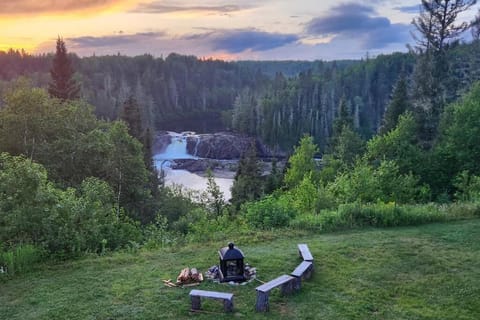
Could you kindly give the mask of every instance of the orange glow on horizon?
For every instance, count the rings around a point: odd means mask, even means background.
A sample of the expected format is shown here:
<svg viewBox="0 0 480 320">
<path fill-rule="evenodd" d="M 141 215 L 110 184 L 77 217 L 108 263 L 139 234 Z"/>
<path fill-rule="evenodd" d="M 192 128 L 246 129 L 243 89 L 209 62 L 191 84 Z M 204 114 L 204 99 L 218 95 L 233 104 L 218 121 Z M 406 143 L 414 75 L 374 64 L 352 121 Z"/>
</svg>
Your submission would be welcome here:
<svg viewBox="0 0 480 320">
<path fill-rule="evenodd" d="M 239 58 L 237 55 L 224 52 L 218 52 L 220 53 L 216 53 L 200 58 L 203 60 L 215 60 L 232 61 L 239 60 Z"/>
<path fill-rule="evenodd" d="M 0 13 L 0 16 L 4 22 L 7 20 L 15 20 L 34 16 L 37 17 L 49 17 L 57 19 L 77 17 L 78 18 L 88 17 L 106 13 L 108 14 L 125 11 L 131 8 L 140 1 L 138 0 L 123 0 L 121 1 L 107 2 L 84 8 L 76 8 L 70 10 L 62 8 L 56 8 L 54 7 L 48 10 L 38 12 L 10 13 Z"/>
</svg>

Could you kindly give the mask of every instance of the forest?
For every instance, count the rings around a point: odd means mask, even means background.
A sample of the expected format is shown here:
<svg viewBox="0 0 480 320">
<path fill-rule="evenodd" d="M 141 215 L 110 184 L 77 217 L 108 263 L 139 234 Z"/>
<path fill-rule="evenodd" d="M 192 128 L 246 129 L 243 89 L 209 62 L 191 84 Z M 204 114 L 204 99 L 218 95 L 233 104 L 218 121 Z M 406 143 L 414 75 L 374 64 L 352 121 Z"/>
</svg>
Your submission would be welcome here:
<svg viewBox="0 0 480 320">
<path fill-rule="evenodd" d="M 479 24 L 457 23 L 456 16 L 469 7 L 467 0 L 461 5 L 443 11 L 436 7 L 426 7 L 414 22 L 420 34 L 408 53 L 396 53 L 349 61 L 248 61 L 228 62 L 174 54 L 157 58 L 147 54 L 135 57 L 121 55 L 80 57 L 66 51 L 68 45 L 59 36 L 55 55 L 33 55 L 15 49 L 0 53 L 0 255 L 1 279 L 28 271 L 36 262 L 77 258 L 89 253 L 102 255 L 112 251 L 139 248 L 149 249 L 200 241 L 247 237 L 265 230 L 308 230 L 315 233 L 366 227 L 390 227 L 475 218 L 480 216 L 480 55 Z M 199 195 L 180 188 L 167 188 L 152 163 L 152 135 L 161 130 L 198 130 L 229 130 L 258 138 L 271 147 L 285 151 L 289 156 L 284 171 L 274 163 L 269 175 L 261 175 L 260 162 L 252 148 L 240 159 L 230 202 L 226 202 L 210 175 L 207 193 Z M 467 41 L 461 37 L 470 31 L 474 39 Z"/>
</svg>

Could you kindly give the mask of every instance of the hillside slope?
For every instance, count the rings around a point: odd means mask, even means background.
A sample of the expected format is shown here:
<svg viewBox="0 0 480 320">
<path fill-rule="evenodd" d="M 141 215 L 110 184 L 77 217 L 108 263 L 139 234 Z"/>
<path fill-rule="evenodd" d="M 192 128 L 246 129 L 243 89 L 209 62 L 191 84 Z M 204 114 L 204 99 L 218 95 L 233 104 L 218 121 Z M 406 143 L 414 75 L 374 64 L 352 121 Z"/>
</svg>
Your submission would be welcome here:
<svg viewBox="0 0 480 320">
<path fill-rule="evenodd" d="M 204 282 L 199 289 L 233 292 L 235 296 L 235 317 L 249 319 L 480 319 L 480 219 L 444 224 L 435 224 L 412 228 L 374 229 L 295 238 L 283 237 L 274 241 L 252 244 L 237 243 L 247 256 L 246 261 L 258 268 L 258 279 L 265 281 L 292 271 L 299 262 L 296 243 L 307 242 L 316 260 L 316 271 L 314 277 L 304 285 L 300 293 L 284 298 L 274 291 L 270 299 L 270 312 L 265 316 L 254 312 L 256 282 L 237 287 Z M 186 266 L 199 268 L 202 272 L 218 262 L 216 252 L 224 243 L 212 243 L 170 250 L 128 253 L 119 253 L 104 257 L 92 257 L 53 266 L 46 266 L 36 272 L 16 278 L 0 284 L 0 314 L 2 319 L 186 319 L 194 317 L 198 319 L 231 319 L 231 315 L 224 315 L 219 301 L 205 301 L 202 306 L 206 312 L 194 315 L 190 313 L 189 288 L 166 288 L 161 279 L 174 279 L 180 270 Z"/>
</svg>

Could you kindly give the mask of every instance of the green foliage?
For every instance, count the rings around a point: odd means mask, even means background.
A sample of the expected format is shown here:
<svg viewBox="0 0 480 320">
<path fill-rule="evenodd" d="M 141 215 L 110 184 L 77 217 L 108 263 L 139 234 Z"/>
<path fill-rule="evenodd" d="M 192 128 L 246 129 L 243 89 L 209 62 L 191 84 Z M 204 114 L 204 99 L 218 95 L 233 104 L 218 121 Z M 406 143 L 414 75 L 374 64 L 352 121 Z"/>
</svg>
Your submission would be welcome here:
<svg viewBox="0 0 480 320">
<path fill-rule="evenodd" d="M 4 274 L 0 273 L 0 280 L 4 276 L 12 276 L 16 274 L 20 274 L 32 271 L 36 263 L 42 260 L 44 254 L 43 250 L 39 249 L 39 248 L 29 244 L 20 244 L 14 248 L 3 251 L 0 247 L 0 268 L 1 266 Z"/>
<path fill-rule="evenodd" d="M 324 210 L 317 214 L 298 215 L 295 219 L 291 221 L 290 226 L 301 230 L 307 230 L 327 232 L 356 228 L 371 227 L 388 227 L 417 225 L 435 222 L 440 222 L 463 219 L 469 219 L 480 216 L 480 206 L 477 204 L 463 204 L 437 205 L 433 204 L 423 205 L 397 205 L 392 202 L 388 203 L 381 202 L 373 204 L 363 205 L 356 203 L 340 205 L 337 210 Z"/>
<path fill-rule="evenodd" d="M 216 183 L 212 172 L 209 168 L 207 171 L 207 178 L 206 203 L 207 209 L 211 212 L 216 216 L 220 216 L 226 204 L 225 202 L 224 195 L 221 191 L 218 185 Z"/>
<path fill-rule="evenodd" d="M 113 193 L 110 187 L 104 182 L 94 178 L 86 179 L 77 191 L 73 189 L 62 190 L 58 189 L 48 180 L 45 169 L 40 165 L 21 157 L 13 157 L 3 152 L 0 157 L 0 241 L 8 244 L 12 247 L 22 243 L 30 243 L 44 248 L 51 254 L 63 257 L 73 256 L 88 251 L 96 252 L 101 249 L 102 240 L 107 239 L 108 247 L 114 249 L 123 245 L 135 235 L 133 223 L 126 221 L 113 210 Z"/>
<path fill-rule="evenodd" d="M 92 176 L 103 179 L 108 182 L 115 192 L 118 212 L 121 206 L 127 209 L 128 214 L 143 221 L 151 220 L 154 214 L 149 205 L 151 198 L 148 182 L 148 177 L 141 144 L 129 135 L 126 125 L 118 122 L 108 123 L 96 120 L 91 107 L 80 101 L 69 101 L 60 104 L 58 100 L 49 98 L 45 91 L 20 85 L 6 95 L 6 106 L 0 110 L 0 151 L 6 151 L 13 155 L 23 155 L 45 166 L 51 178 L 60 185 L 70 187 L 77 187 L 87 178 Z"/>
<path fill-rule="evenodd" d="M 299 145 L 295 149 L 294 154 L 290 158 L 288 162 L 289 166 L 284 178 L 284 182 L 288 188 L 292 188 L 299 184 L 303 180 L 306 175 L 314 173 L 316 169 L 316 164 L 314 158 L 315 154 L 319 151 L 313 140 L 312 136 L 304 136 L 300 141 Z"/>
<path fill-rule="evenodd" d="M 271 195 L 255 202 L 249 202 L 242 206 L 242 211 L 245 212 L 245 216 L 249 224 L 256 228 L 265 229 L 284 227 L 288 225 L 290 221 L 296 214 L 291 205 L 291 197 L 285 195 L 278 197 Z"/>
<path fill-rule="evenodd" d="M 305 175 L 302 181 L 289 192 L 291 196 L 292 201 L 292 205 L 296 212 L 305 213 L 311 213 L 315 211 L 317 206 L 317 188 L 312 178 L 312 173 Z"/>
<path fill-rule="evenodd" d="M 332 147 L 332 151 L 334 158 L 339 160 L 342 164 L 344 166 L 348 167 L 354 164 L 355 160 L 363 154 L 365 148 L 365 144 L 362 138 L 353 130 L 351 126 L 344 125 L 341 129 L 338 136 L 334 139 L 334 143 L 335 143 Z"/>
<path fill-rule="evenodd" d="M 480 83 L 476 83 L 472 88 L 470 92 L 464 96 L 462 100 L 447 107 L 443 116 L 440 131 L 440 141 L 437 147 L 446 157 L 448 161 L 445 165 L 449 166 L 453 174 L 450 178 L 465 170 L 469 171 L 473 175 L 480 175 L 480 166 L 477 165 L 480 158 L 480 145 L 478 141 L 480 134 L 480 126 L 478 125 L 480 120 Z"/>
<path fill-rule="evenodd" d="M 398 125 L 394 128 L 383 135 L 378 135 L 369 140 L 367 144 L 366 158 L 372 163 L 378 163 L 383 160 L 391 160 L 396 162 L 399 168 L 400 173 L 405 174 L 412 172 L 418 174 L 422 172 L 422 163 L 425 162 L 422 150 L 417 146 L 416 135 L 417 126 L 413 114 L 408 113 L 399 116 Z"/>
<path fill-rule="evenodd" d="M 399 117 L 407 111 L 411 109 L 407 89 L 407 83 L 406 79 L 404 75 L 402 75 L 395 86 L 391 100 L 386 108 L 384 115 L 382 127 L 380 129 L 380 134 L 385 134 L 397 127 Z"/>
<path fill-rule="evenodd" d="M 359 161 L 351 171 L 343 173 L 337 176 L 336 180 L 327 186 L 328 189 L 340 203 L 351 203 L 355 202 L 366 203 L 374 203 L 378 201 L 388 202 L 411 203 L 428 200 L 429 192 L 427 187 L 418 185 L 418 178 L 410 174 L 401 174 L 396 163 L 393 161 L 386 160 L 381 162 L 378 168 L 374 168 L 363 161 Z"/>
<path fill-rule="evenodd" d="M 456 188 L 455 197 L 458 201 L 464 201 L 468 202 L 472 201 L 476 202 L 480 201 L 480 176 L 472 176 L 466 171 L 462 171 L 454 180 L 454 187 Z"/>
</svg>

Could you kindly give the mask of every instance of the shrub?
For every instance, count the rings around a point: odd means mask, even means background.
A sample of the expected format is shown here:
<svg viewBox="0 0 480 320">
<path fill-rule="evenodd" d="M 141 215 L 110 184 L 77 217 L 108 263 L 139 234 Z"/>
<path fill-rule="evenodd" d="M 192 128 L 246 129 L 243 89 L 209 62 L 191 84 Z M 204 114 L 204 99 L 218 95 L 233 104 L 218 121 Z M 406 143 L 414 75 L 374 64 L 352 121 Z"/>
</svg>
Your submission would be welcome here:
<svg viewBox="0 0 480 320">
<path fill-rule="evenodd" d="M 250 202 L 241 207 L 244 212 L 248 223 L 257 228 L 264 229 L 287 226 L 292 218 L 296 215 L 295 211 L 292 205 L 292 199 L 287 193 L 278 197 L 268 196 L 263 199 L 256 202 Z"/>
</svg>

